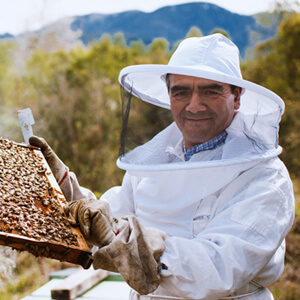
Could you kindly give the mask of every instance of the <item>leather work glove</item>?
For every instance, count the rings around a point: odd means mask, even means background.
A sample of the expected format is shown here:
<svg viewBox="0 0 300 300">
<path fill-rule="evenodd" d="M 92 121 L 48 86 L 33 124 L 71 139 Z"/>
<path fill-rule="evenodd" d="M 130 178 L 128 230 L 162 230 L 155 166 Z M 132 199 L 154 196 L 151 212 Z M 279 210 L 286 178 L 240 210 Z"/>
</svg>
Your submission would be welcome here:
<svg viewBox="0 0 300 300">
<path fill-rule="evenodd" d="M 65 175 L 68 169 L 55 153 L 52 149 L 48 144 L 45 139 L 35 136 L 30 136 L 29 141 L 30 145 L 40 148 L 48 164 L 51 169 L 54 176 L 57 182 L 60 183 Z"/>
<path fill-rule="evenodd" d="M 113 221 L 110 210 L 109 204 L 104 201 L 85 198 L 83 199 L 69 202 L 64 209 L 66 215 L 70 223 L 75 226 L 78 225 L 87 241 L 99 247 L 107 245 L 112 241 L 115 235 L 113 229 Z"/>
<path fill-rule="evenodd" d="M 80 187 L 77 181 L 75 174 L 70 174 L 67 166 L 63 163 L 44 139 L 40 137 L 34 136 L 30 136 L 29 141 L 30 145 L 40 148 L 51 170 L 63 193 L 65 197 L 68 202 L 74 200 L 83 198 L 85 196 L 82 192 Z M 89 192 L 89 197 L 91 197 L 93 193 Z"/>
<path fill-rule="evenodd" d="M 65 211 L 68 219 L 72 225 L 79 225 L 81 230 L 87 241 L 99 247 L 94 256 L 93 267 L 96 269 L 102 269 L 120 273 L 126 282 L 135 290 L 141 294 L 147 294 L 154 291 L 158 287 L 160 282 L 159 267 L 159 260 L 165 248 L 165 243 L 166 233 L 154 228 L 148 227 L 143 227 L 135 216 L 129 216 L 118 219 L 112 218 L 109 206 L 105 201 L 85 198 L 77 201 L 73 201 L 67 204 Z"/>
<path fill-rule="evenodd" d="M 166 233 L 151 227 L 143 227 L 135 216 L 128 216 L 122 218 L 118 221 L 119 227 L 117 234 L 108 245 L 101 248 L 95 252 L 93 264 L 94 269 L 103 269 L 114 272 L 119 272 L 127 283 L 135 290 L 142 295 L 145 295 L 150 293 L 157 289 L 160 283 L 159 264 L 159 260 L 165 248 L 165 243 Z"/>
</svg>

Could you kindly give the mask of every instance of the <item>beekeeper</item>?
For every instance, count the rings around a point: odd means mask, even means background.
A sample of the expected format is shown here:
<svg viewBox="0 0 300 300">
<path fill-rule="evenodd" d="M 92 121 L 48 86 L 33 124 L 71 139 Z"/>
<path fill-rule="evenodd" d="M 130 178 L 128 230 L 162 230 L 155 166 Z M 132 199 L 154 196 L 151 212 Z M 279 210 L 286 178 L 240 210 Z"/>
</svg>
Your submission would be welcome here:
<svg viewBox="0 0 300 300">
<path fill-rule="evenodd" d="M 79 187 L 74 174 L 70 173 L 43 139 L 32 137 L 30 143 L 41 147 L 69 202 L 66 211 L 72 223 L 79 225 L 87 239 L 100 248 L 94 255 L 94 268 L 102 268 L 120 273 L 132 288 L 129 299 L 274 299 L 267 287 L 278 279 L 284 269 L 285 237 L 292 225 L 294 214 L 294 201 L 292 184 L 285 166 L 277 156 L 282 152 L 278 142 L 279 123 L 285 106 L 280 97 L 263 87 L 242 79 L 240 70 L 238 48 L 220 33 L 199 38 L 189 38 L 182 41 L 172 56 L 168 65 L 141 65 L 125 67 L 120 73 L 119 81 L 126 90 L 142 100 L 164 108 L 170 108 L 175 122 L 170 125 L 145 144 L 134 149 L 118 159 L 117 165 L 126 171 L 121 187 L 112 187 L 98 201 L 91 192 Z"/>
</svg>

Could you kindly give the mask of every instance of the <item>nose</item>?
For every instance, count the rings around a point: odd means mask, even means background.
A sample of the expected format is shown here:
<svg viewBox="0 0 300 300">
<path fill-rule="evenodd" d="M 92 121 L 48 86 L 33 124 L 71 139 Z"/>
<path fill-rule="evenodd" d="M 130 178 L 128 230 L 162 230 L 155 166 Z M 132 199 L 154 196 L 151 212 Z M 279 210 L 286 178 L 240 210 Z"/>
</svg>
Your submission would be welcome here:
<svg viewBox="0 0 300 300">
<path fill-rule="evenodd" d="M 190 101 L 184 110 L 189 111 L 193 113 L 196 113 L 200 111 L 206 111 L 207 109 L 207 107 L 203 100 L 196 91 L 193 91 L 192 98 L 191 96 Z"/>
</svg>

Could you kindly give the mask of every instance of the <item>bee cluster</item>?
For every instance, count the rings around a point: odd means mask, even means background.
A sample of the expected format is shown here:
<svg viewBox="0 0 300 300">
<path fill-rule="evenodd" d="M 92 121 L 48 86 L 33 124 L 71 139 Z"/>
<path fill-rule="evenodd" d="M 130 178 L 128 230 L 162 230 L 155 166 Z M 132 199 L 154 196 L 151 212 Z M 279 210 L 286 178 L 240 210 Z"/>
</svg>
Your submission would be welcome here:
<svg viewBox="0 0 300 300">
<path fill-rule="evenodd" d="M 17 234 L 41 241 L 55 241 L 67 245 L 78 246 L 77 236 L 71 229 L 68 221 L 65 217 L 61 205 L 61 199 L 56 189 L 52 187 L 46 175 L 49 175 L 43 164 L 43 159 L 35 153 L 33 149 L 19 145 L 7 139 L 0 138 L 0 231 L 10 233 Z"/>
</svg>

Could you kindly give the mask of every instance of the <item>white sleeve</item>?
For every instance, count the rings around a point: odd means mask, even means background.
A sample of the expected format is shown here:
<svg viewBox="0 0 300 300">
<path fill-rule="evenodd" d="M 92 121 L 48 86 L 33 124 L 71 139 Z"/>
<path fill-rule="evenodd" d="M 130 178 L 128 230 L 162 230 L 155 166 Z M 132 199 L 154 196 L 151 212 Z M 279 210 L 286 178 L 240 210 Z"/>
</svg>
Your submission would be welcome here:
<svg viewBox="0 0 300 300">
<path fill-rule="evenodd" d="M 253 279 L 259 277 L 263 278 L 265 268 L 267 275 L 273 278 L 266 278 L 266 282 L 275 281 L 278 277 L 277 271 L 282 269 L 284 250 L 284 238 L 292 224 L 294 213 L 294 199 L 290 181 L 284 170 L 274 170 L 263 168 L 255 168 L 242 174 L 221 192 L 219 201 L 222 202 L 217 209 L 214 216 L 203 230 L 193 239 L 188 239 L 172 236 L 167 237 L 165 251 L 161 257 L 161 262 L 167 266 L 167 270 L 161 270 L 162 281 L 158 292 L 171 291 L 171 295 L 182 297 L 188 297 L 200 299 L 216 299 L 221 298 L 244 286 Z"/>
<path fill-rule="evenodd" d="M 116 186 L 111 188 L 104 193 L 99 199 L 109 203 L 112 213 L 114 217 L 118 218 L 129 215 L 135 215 L 135 208 L 133 196 L 133 188 L 132 184 L 135 179 L 126 172 L 123 179 L 122 186 Z"/>
<path fill-rule="evenodd" d="M 127 173 L 125 173 L 122 184 L 122 186 L 116 186 L 109 189 L 100 197 L 100 199 L 109 203 L 113 216 L 117 218 L 128 215 L 132 215 L 136 213 L 135 212 L 133 197 L 133 190 L 132 185 L 137 179 L 131 176 Z M 83 198 L 88 198 L 96 200 L 96 196 L 88 189 L 80 186 L 77 180 L 76 175 L 72 172 L 68 172 L 68 174 L 61 184 L 60 186 L 67 200 L 70 201 L 79 200 Z"/>
</svg>

